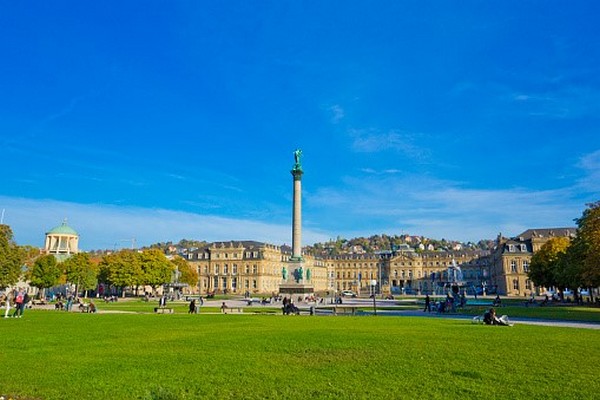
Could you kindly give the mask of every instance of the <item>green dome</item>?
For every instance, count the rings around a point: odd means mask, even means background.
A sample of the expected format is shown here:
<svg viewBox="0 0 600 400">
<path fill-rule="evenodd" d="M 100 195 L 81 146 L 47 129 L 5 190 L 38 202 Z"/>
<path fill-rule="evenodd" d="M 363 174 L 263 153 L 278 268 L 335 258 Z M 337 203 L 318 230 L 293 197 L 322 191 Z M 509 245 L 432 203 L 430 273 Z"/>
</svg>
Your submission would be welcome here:
<svg viewBox="0 0 600 400">
<path fill-rule="evenodd" d="M 78 236 L 78 233 L 72 228 L 67 225 L 66 220 L 60 225 L 52 229 L 48 232 L 45 234 L 50 235 L 69 235 Z"/>
</svg>

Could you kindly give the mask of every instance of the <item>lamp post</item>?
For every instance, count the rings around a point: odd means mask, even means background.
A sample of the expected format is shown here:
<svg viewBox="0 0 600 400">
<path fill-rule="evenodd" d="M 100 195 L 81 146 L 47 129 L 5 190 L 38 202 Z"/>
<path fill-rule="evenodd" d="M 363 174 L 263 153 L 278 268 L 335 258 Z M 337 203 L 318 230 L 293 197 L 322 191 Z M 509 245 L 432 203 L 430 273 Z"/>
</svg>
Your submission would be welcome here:
<svg viewBox="0 0 600 400">
<path fill-rule="evenodd" d="M 375 280 L 371 280 L 372 291 L 373 303 L 374 315 L 377 315 L 376 304 L 376 298 L 375 291 L 377 283 L 377 281 Z"/>
<path fill-rule="evenodd" d="M 382 283 L 382 269 L 383 263 L 379 263 L 379 280 L 380 286 Z M 381 289 L 381 285 L 379 288 L 379 294 L 382 295 Z"/>
</svg>

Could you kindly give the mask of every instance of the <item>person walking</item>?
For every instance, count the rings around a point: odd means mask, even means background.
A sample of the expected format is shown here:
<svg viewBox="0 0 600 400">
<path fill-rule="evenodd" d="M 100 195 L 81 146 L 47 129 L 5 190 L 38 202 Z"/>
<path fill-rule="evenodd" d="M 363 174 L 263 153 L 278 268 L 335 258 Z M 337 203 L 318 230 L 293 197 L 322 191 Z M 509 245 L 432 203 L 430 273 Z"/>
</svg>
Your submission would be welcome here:
<svg viewBox="0 0 600 400">
<path fill-rule="evenodd" d="M 191 314 L 195 314 L 197 313 L 196 308 L 196 300 L 194 299 L 192 299 L 189 305 L 189 309 L 188 313 Z"/>
<path fill-rule="evenodd" d="M 16 295 L 15 298 L 15 310 L 13 314 L 14 319 L 15 318 L 20 318 L 22 315 L 22 310 L 21 306 L 23 305 L 24 297 L 23 292 L 19 290 Z"/>
<path fill-rule="evenodd" d="M 430 298 L 428 294 L 427 294 L 425 298 L 425 307 L 423 311 L 426 312 L 430 312 Z"/>
<path fill-rule="evenodd" d="M 7 292 L 5 296 L 5 313 L 4 318 L 8 318 L 11 305 L 10 304 L 10 293 Z"/>
</svg>

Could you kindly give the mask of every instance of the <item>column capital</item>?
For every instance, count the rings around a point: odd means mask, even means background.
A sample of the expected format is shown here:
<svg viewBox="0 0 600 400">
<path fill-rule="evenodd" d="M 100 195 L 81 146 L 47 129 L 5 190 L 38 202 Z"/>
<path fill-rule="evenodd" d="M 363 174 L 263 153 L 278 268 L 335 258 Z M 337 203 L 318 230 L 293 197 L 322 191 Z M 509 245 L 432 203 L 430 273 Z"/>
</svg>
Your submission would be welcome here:
<svg viewBox="0 0 600 400">
<path fill-rule="evenodd" d="M 301 180 L 303 174 L 303 170 L 300 168 L 295 168 L 290 171 L 294 178 L 294 180 Z"/>
</svg>

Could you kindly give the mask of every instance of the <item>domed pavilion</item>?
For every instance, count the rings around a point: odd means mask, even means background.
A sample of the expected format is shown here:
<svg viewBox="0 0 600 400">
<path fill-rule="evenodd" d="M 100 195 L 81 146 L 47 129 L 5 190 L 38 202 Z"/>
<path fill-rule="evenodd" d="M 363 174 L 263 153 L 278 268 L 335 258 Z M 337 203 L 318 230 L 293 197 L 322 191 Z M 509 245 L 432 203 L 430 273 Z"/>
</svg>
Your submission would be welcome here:
<svg viewBox="0 0 600 400">
<path fill-rule="evenodd" d="M 79 252 L 78 248 L 79 234 L 74 229 L 67 225 L 66 218 L 62 224 L 52 229 L 46 233 L 46 237 L 44 251 L 47 254 L 53 254 L 58 259 L 62 261 L 71 255 Z"/>
</svg>

